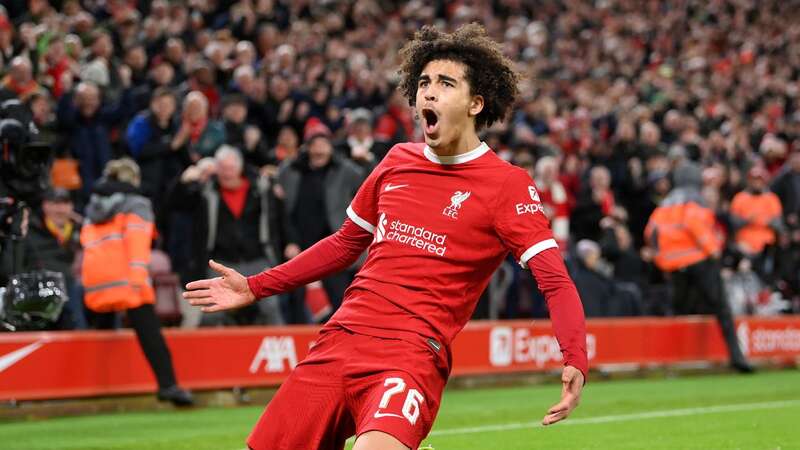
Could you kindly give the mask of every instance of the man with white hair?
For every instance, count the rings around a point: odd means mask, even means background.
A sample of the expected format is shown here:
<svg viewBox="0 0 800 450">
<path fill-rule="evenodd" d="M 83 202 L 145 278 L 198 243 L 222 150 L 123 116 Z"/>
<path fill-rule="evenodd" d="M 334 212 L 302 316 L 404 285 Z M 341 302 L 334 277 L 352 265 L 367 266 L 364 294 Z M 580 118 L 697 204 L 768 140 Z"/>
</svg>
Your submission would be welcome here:
<svg viewBox="0 0 800 450">
<path fill-rule="evenodd" d="M 0 91 L 0 102 L 6 100 L 15 98 L 24 101 L 32 94 L 37 91 L 40 87 L 33 76 L 31 61 L 27 57 L 21 56 L 17 56 L 12 59 L 10 63 L 8 73 L 2 80 Z"/>
<path fill-rule="evenodd" d="M 189 260 L 189 269 L 186 277 L 210 275 L 204 263 L 209 258 L 226 263 L 244 273 L 256 274 L 265 267 L 277 264 L 276 251 L 280 241 L 280 230 L 278 204 L 269 179 L 246 171 L 243 157 L 240 150 L 229 145 L 223 145 L 214 153 L 215 173 L 211 178 L 203 176 L 204 169 L 198 164 L 185 170 L 169 201 L 171 207 L 191 213 L 193 227 L 190 231 L 193 255 Z M 204 314 L 201 324 L 206 325 L 241 325 L 258 324 L 279 325 L 284 323 L 278 297 L 274 296 L 265 299 L 242 311 Z"/>
<path fill-rule="evenodd" d="M 182 117 L 180 128 L 171 141 L 170 145 L 173 150 L 186 152 L 193 163 L 203 157 L 210 156 L 226 141 L 225 126 L 216 120 L 210 120 L 209 102 L 206 96 L 200 91 L 191 91 L 186 96 L 183 102 Z"/>
</svg>

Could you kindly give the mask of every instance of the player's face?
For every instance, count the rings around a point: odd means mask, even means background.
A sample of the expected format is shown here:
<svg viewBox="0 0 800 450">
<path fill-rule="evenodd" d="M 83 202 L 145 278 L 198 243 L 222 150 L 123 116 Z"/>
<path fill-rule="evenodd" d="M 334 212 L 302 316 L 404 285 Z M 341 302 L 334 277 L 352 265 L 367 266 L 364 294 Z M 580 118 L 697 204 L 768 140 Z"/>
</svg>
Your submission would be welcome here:
<svg viewBox="0 0 800 450">
<path fill-rule="evenodd" d="M 447 60 L 435 60 L 428 63 L 422 71 L 418 83 L 416 98 L 416 108 L 424 133 L 426 143 L 432 148 L 446 148 L 459 140 L 464 132 L 471 130 L 474 132 L 474 117 L 481 111 L 483 104 L 482 98 L 471 95 L 469 83 L 465 77 L 467 69 L 463 63 Z"/>
</svg>

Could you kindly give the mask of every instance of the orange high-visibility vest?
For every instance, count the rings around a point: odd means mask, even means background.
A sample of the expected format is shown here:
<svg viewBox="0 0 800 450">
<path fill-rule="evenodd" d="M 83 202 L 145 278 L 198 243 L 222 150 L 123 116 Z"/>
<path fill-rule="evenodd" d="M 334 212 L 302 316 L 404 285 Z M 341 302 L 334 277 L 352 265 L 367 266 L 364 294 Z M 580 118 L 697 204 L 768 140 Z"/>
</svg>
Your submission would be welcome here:
<svg viewBox="0 0 800 450">
<path fill-rule="evenodd" d="M 773 244 L 776 240 L 776 233 L 768 224 L 782 216 L 782 207 L 779 199 L 776 194 L 769 192 L 754 194 L 743 190 L 733 197 L 730 211 L 732 215 L 748 222 L 745 226 L 738 230 L 735 237 L 736 241 L 747 253 L 754 254 L 761 253 L 766 245 Z"/>
<path fill-rule="evenodd" d="M 85 292 L 84 300 L 88 308 L 97 312 L 120 311 L 154 303 L 155 296 L 148 272 L 154 228 L 154 223 L 135 211 L 122 210 L 108 221 L 100 223 L 88 223 L 82 228 L 80 237 L 83 248 L 83 257 L 81 271 Z"/>
<path fill-rule="evenodd" d="M 684 268 L 704 260 L 721 249 L 722 243 L 718 235 L 714 232 L 715 216 L 713 211 L 693 201 L 682 203 L 671 204 L 658 207 L 652 214 L 645 229 L 645 239 L 653 248 L 656 252 L 654 262 L 659 269 L 666 272 L 670 272 Z"/>
</svg>

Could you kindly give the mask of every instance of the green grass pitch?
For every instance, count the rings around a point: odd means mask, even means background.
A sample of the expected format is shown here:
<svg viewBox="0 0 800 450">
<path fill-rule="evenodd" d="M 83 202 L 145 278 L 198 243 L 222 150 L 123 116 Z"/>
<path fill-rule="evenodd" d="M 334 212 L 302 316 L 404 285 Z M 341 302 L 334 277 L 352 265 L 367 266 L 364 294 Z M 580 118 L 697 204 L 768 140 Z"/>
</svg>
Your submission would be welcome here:
<svg viewBox="0 0 800 450">
<path fill-rule="evenodd" d="M 433 446 L 435 450 L 602 449 L 800 449 L 800 371 L 790 370 L 749 376 L 719 375 L 616 381 L 591 381 L 584 392 L 582 404 L 566 422 L 545 428 L 536 425 L 548 407 L 557 401 L 561 386 L 553 384 L 535 386 L 447 391 L 435 427 L 425 443 Z M 9 450 L 82 449 L 189 449 L 240 450 L 245 448 L 244 439 L 262 411 L 260 407 L 220 408 L 103 415 L 35 421 L 0 423 L 0 448 Z"/>
</svg>

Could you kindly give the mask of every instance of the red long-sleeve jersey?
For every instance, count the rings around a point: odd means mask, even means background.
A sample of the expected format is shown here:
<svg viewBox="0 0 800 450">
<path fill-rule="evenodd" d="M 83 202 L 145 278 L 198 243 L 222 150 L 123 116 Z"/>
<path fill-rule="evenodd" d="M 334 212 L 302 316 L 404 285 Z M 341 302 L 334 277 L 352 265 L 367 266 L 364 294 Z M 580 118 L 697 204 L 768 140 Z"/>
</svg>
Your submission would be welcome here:
<svg viewBox="0 0 800 450">
<path fill-rule="evenodd" d="M 586 374 L 588 367 L 583 309 L 576 290 L 565 269 L 533 182 L 528 173 L 501 160 L 484 144 L 470 152 L 453 157 L 440 157 L 422 144 L 401 144 L 394 147 L 363 184 L 348 210 L 349 219 L 339 231 L 310 248 L 291 261 L 248 279 L 249 285 L 258 298 L 289 290 L 347 267 L 368 247 L 368 257 L 345 295 L 345 301 L 325 327 L 344 327 L 354 332 L 383 337 L 409 339 L 421 336 L 441 342 L 447 348 L 469 319 L 493 272 L 510 251 L 521 265 L 530 267 L 548 303 L 554 330 L 567 365 L 572 365 Z"/>
</svg>

